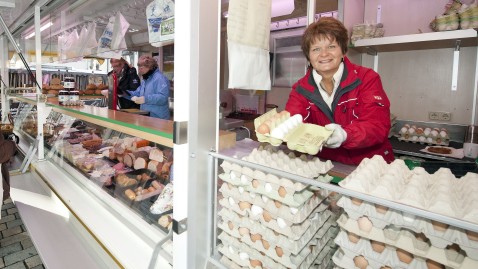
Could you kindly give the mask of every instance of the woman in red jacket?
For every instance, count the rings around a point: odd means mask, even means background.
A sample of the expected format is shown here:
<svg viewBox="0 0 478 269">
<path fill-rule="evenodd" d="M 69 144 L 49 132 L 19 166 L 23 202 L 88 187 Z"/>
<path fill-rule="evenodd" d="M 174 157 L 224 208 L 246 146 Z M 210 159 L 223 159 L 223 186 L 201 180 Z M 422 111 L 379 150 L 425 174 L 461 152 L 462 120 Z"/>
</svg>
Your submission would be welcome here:
<svg viewBox="0 0 478 269">
<path fill-rule="evenodd" d="M 347 30 L 341 22 L 333 18 L 325 17 L 308 26 L 302 38 L 302 50 L 305 56 L 310 63 L 306 75 L 294 84 L 285 108 L 292 115 L 301 114 L 305 122 L 324 126 L 333 132 L 318 157 L 348 164 L 359 164 L 362 159 L 380 155 L 389 163 L 394 160 L 391 144 L 388 140 L 388 134 L 391 127 L 390 118 L 390 103 L 383 88 L 379 75 L 372 70 L 352 63 L 345 55 L 347 51 L 348 39 Z"/>
</svg>

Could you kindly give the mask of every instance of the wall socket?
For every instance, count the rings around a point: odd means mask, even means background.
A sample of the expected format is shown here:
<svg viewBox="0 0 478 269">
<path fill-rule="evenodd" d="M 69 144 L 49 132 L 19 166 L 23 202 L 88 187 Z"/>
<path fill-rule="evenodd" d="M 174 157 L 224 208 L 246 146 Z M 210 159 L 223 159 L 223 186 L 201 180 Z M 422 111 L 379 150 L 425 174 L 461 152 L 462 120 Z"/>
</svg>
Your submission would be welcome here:
<svg viewBox="0 0 478 269">
<path fill-rule="evenodd" d="M 451 119 L 451 112 L 429 112 L 428 114 L 428 118 L 431 120 L 444 121 L 450 121 Z"/>
</svg>

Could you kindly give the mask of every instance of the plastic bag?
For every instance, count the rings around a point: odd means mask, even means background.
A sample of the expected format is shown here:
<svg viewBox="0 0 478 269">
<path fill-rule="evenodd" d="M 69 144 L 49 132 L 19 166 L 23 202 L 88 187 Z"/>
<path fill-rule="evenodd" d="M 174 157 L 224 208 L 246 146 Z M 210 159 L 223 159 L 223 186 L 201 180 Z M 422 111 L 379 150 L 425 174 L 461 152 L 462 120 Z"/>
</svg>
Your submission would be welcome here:
<svg viewBox="0 0 478 269">
<path fill-rule="evenodd" d="M 83 28 L 80 35 L 80 41 L 82 46 L 79 53 L 80 56 L 85 56 L 90 55 L 92 54 L 92 50 L 98 46 L 98 43 L 96 39 L 96 22 L 91 22 L 93 23 L 89 23 L 87 28 L 83 27 Z"/>
<path fill-rule="evenodd" d="M 175 3 L 170 0 L 155 0 L 147 6 L 146 11 L 147 21 L 148 27 L 149 41 L 152 45 L 156 46 L 160 46 L 167 42 L 170 43 L 174 38 L 174 17 Z"/>
<path fill-rule="evenodd" d="M 110 17 L 109 21 L 102 35 L 99 40 L 99 44 L 98 48 L 97 53 L 99 57 L 110 58 L 120 58 L 122 54 L 122 50 L 126 49 L 126 43 L 124 37 L 128 29 L 129 24 L 119 11 L 115 16 Z"/>
</svg>

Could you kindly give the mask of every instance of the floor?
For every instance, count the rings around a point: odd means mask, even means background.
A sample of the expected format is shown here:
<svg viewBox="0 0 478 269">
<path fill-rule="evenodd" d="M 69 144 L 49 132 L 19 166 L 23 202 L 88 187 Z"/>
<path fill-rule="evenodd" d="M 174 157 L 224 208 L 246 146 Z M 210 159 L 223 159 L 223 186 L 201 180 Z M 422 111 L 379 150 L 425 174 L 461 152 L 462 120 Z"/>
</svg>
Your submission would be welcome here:
<svg viewBox="0 0 478 269">
<path fill-rule="evenodd" d="M 0 229 L 0 269 L 43 269 L 45 268 L 40 258 L 20 217 L 17 209 L 10 198 L 3 203 L 1 210 Z"/>
</svg>

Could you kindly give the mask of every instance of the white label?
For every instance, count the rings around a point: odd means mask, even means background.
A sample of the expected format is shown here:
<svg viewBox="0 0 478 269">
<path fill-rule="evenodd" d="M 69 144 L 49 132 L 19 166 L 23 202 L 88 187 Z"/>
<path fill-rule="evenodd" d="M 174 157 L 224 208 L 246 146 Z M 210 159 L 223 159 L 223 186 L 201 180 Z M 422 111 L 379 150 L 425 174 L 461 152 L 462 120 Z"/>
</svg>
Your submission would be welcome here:
<svg viewBox="0 0 478 269">
<path fill-rule="evenodd" d="M 59 95 L 58 97 L 59 103 L 65 102 L 65 101 L 69 100 L 67 95 Z"/>
<path fill-rule="evenodd" d="M 70 101 L 79 101 L 79 95 L 70 95 L 69 98 Z"/>
<path fill-rule="evenodd" d="M 64 88 L 70 89 L 74 89 L 75 87 L 75 82 L 64 82 Z"/>
</svg>

